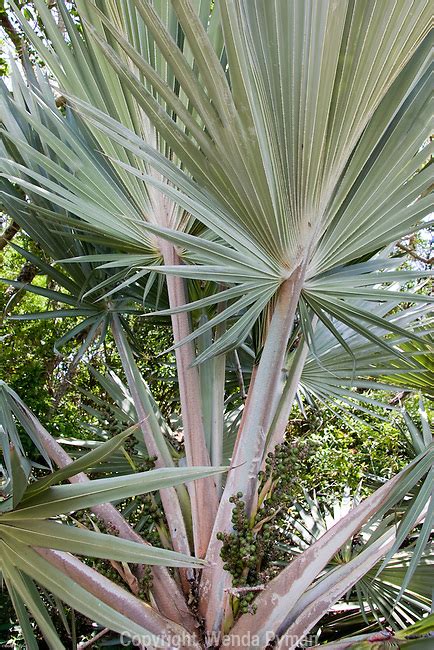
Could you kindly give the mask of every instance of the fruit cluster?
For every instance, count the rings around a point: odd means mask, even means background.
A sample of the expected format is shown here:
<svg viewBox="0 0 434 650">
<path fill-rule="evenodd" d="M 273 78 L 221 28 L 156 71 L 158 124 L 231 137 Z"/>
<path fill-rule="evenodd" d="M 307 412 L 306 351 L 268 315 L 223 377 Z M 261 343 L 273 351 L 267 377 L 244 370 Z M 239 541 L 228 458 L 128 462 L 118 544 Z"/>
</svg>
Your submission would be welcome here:
<svg viewBox="0 0 434 650">
<path fill-rule="evenodd" d="M 270 452 L 265 460 L 264 469 L 258 474 L 258 485 L 257 506 L 252 514 L 247 513 L 242 493 L 238 492 L 229 499 L 234 506 L 232 513 L 232 532 L 218 532 L 217 537 L 222 542 L 221 555 L 224 562 L 224 567 L 232 576 L 232 609 L 235 616 L 240 613 L 253 613 L 255 609 L 254 600 L 258 590 L 279 572 L 284 561 L 288 559 L 285 551 L 281 549 L 280 542 L 286 541 L 283 530 L 284 520 L 293 503 L 299 496 L 302 489 L 298 479 L 300 467 L 305 461 L 310 452 L 309 444 L 300 439 L 294 442 L 286 440 L 275 447 L 274 452 Z"/>
</svg>

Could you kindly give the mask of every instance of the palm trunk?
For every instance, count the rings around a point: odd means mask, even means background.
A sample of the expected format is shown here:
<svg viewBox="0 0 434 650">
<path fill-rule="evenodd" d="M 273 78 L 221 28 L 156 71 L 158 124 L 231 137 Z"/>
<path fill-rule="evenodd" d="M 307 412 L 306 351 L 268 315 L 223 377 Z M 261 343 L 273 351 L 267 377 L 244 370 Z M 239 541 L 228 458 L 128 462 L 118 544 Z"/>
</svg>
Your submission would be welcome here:
<svg viewBox="0 0 434 650">
<path fill-rule="evenodd" d="M 4 231 L 0 237 L 0 251 L 13 239 L 20 229 L 20 226 L 14 220 Z"/>
</svg>

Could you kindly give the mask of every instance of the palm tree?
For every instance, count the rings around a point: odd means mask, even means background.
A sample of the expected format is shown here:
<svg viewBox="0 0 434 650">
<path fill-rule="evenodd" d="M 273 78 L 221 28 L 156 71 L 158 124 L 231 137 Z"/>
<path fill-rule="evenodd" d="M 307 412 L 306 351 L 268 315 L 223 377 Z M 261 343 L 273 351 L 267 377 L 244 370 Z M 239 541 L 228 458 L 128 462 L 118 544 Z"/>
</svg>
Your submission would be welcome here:
<svg viewBox="0 0 434 650">
<path fill-rule="evenodd" d="M 137 370 L 127 326 L 128 313 L 142 308 L 172 322 L 186 465 L 212 468 L 222 465 L 229 421 L 235 422 L 231 466 L 223 484 L 212 475 L 161 495 L 174 549 L 207 561 L 205 569 L 176 577 L 186 598 L 181 625 L 194 636 L 191 645 L 205 648 L 207 634 L 255 635 L 261 648 L 276 636 L 279 648 L 294 647 L 330 606 L 394 546 L 391 531 L 331 578 L 326 599 L 315 579 L 340 548 L 371 516 L 381 517 L 429 472 L 433 447 L 424 450 L 412 464 L 360 504 L 257 593 L 252 611 L 242 614 L 239 606 L 245 585 L 237 592 L 221 558 L 222 536 L 231 532 L 234 494 L 253 523 L 261 508 L 257 479 L 265 458 L 283 442 L 295 395 L 343 402 L 359 398 L 353 387 L 369 388 L 383 376 L 382 388 L 393 388 L 393 374 L 427 372 L 417 355 L 428 347 L 426 310 L 430 299 L 422 292 L 401 290 L 420 273 L 399 270 L 389 251 L 394 241 L 425 226 L 430 209 L 428 160 L 432 150 L 429 141 L 429 6 L 424 0 L 398 0 L 394 3 L 354 0 L 307 2 L 296 0 L 175 0 L 77 1 L 78 23 L 60 0 L 56 6 L 62 30 L 43 0 L 34 1 L 49 41 L 40 38 L 13 3 L 15 15 L 50 74 L 26 65 L 27 82 L 15 68 L 11 91 L 3 87 L 4 201 L 7 210 L 63 267 L 54 269 L 67 307 L 57 316 L 85 315 L 88 345 L 111 328 L 147 448 L 161 468 L 175 464 L 164 434 L 171 426 L 150 416 L 155 406 Z M 405 519 L 406 531 L 433 515 L 425 483 Z M 224 398 L 235 375 L 248 385 L 247 398 L 240 405 Z M 180 619 L 174 611 L 164 611 L 166 626 L 159 620 L 162 635 L 172 633 L 171 621 Z M 289 614 L 303 595 L 309 606 L 295 623 Z M 167 308 L 160 310 L 157 275 L 165 277 Z M 403 316 L 395 311 L 402 301 L 419 305 Z M 134 621 L 130 600 L 118 605 Z M 78 584 L 87 579 L 85 570 L 74 574 Z"/>
</svg>

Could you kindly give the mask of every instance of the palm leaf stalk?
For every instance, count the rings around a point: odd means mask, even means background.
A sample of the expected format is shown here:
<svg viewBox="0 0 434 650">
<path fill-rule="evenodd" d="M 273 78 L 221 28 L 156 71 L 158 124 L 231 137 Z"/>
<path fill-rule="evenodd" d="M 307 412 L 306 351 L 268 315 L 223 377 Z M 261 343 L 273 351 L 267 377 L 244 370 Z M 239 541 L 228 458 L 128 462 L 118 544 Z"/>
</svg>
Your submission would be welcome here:
<svg viewBox="0 0 434 650">
<path fill-rule="evenodd" d="M 70 579 L 97 598 L 103 603 L 118 611 L 128 611 L 130 619 L 142 627 L 142 632 L 137 636 L 147 639 L 151 635 L 151 641 L 158 647 L 167 647 L 164 639 L 177 638 L 181 639 L 180 647 L 197 648 L 201 647 L 195 641 L 195 628 L 190 629 L 191 635 L 188 634 L 188 628 L 177 624 L 170 619 L 163 617 L 152 607 L 134 597 L 128 592 L 116 586 L 113 582 L 87 566 L 72 555 L 48 549 L 37 549 L 37 553 L 44 559 L 49 562 L 50 567 L 57 567 Z M 106 624 L 113 630 L 113 622 L 107 619 Z M 118 630 L 122 633 L 129 629 L 128 625 Z"/>
<path fill-rule="evenodd" d="M 432 561 L 432 551 L 428 548 L 423 553 L 421 562 L 416 548 L 420 543 L 423 549 L 425 543 L 421 536 L 416 534 L 416 540 L 389 560 L 386 569 L 381 568 L 382 561 L 365 574 L 345 596 L 345 601 L 349 601 L 353 611 L 349 614 L 344 610 L 341 615 L 336 615 L 343 604 L 337 603 L 329 615 L 329 623 L 322 626 L 322 631 L 327 630 L 328 625 L 336 629 L 345 624 L 371 625 L 376 620 L 379 624 L 386 622 L 395 629 L 415 622 L 430 612 L 431 606 L 430 576 Z M 360 500 L 359 493 L 351 498 L 348 488 L 343 499 L 333 502 L 333 510 L 320 503 L 316 497 L 304 494 L 305 505 L 296 504 L 297 517 L 288 517 L 288 537 L 290 544 L 282 544 L 282 548 L 293 554 L 301 553 L 337 521 L 346 515 Z M 334 571 L 343 564 L 350 562 L 360 551 L 359 540 L 363 540 L 361 554 L 367 554 L 371 542 L 376 542 L 384 532 L 392 532 L 390 548 L 399 546 L 392 515 L 384 519 L 370 522 L 357 534 L 358 538 L 346 544 L 332 560 L 318 581 L 318 590 L 326 593 L 327 574 Z M 307 604 L 304 595 L 290 616 L 294 623 Z M 400 591 L 405 579 L 408 584 L 405 591 Z M 311 597 L 315 592 L 315 585 L 309 592 Z M 422 512 L 419 516 L 423 519 L 427 514 Z"/>
<path fill-rule="evenodd" d="M 186 456 L 187 461 L 190 466 L 200 465 L 205 466 L 210 465 L 210 454 L 206 446 L 204 424 L 202 413 L 202 404 L 201 391 L 198 368 L 194 364 L 196 355 L 193 343 L 189 342 L 177 347 L 175 351 L 178 374 L 178 380 Z M 218 507 L 217 488 L 214 479 L 206 479 L 201 482 L 197 482 L 190 490 L 191 508 L 193 515 L 193 531 L 195 552 L 198 557 L 205 557 L 211 536 Z M 170 308 L 175 309 L 181 308 L 188 302 L 184 278 L 171 276 L 167 278 L 167 284 Z M 176 346 L 191 334 L 191 326 L 188 313 L 182 311 L 171 316 L 174 341 Z M 173 246 L 164 241 L 160 243 L 164 261 L 167 265 L 173 265 L 179 263 L 179 259 Z"/>
<path fill-rule="evenodd" d="M 14 391 L 4 384 L 3 389 L 6 394 L 6 399 L 10 402 L 19 421 L 35 442 L 39 443 L 49 459 L 55 463 L 59 468 L 65 468 L 74 462 L 64 449 L 42 425 Z M 158 607 L 163 614 L 189 629 L 194 629 L 194 621 L 185 606 L 185 601 L 178 585 L 170 575 L 166 568 L 162 566 L 154 566 L 152 570 L 154 582 L 154 596 Z M 104 503 L 92 506 L 91 510 L 100 518 L 110 530 L 114 526 L 121 538 L 142 544 L 146 544 L 145 540 L 132 528 L 112 503 Z M 86 483 L 91 479 L 82 471 L 67 477 L 71 483 Z M 139 565 L 138 571 L 140 576 L 141 570 Z"/>
<path fill-rule="evenodd" d="M 157 458 L 157 467 L 169 467 L 174 465 L 163 436 L 159 427 L 152 429 L 149 422 L 150 414 L 150 408 L 145 410 L 143 397 L 139 393 L 141 385 L 137 378 L 138 370 L 121 328 L 117 315 L 113 315 L 112 324 L 112 331 L 128 382 L 144 436 L 146 446 L 149 454 Z M 172 489 L 160 491 L 161 498 L 168 524 L 172 543 L 175 549 L 188 554 L 190 550 L 186 524 L 191 516 L 189 510 L 189 503 L 184 500 L 185 519 L 181 509 L 180 500 L 185 494 L 178 494 Z M 189 589 L 188 580 L 184 586 L 187 593 Z"/>
<path fill-rule="evenodd" d="M 393 544 L 393 531 L 388 531 L 367 549 L 351 561 L 337 570 L 330 583 L 325 578 L 322 582 L 311 589 L 312 594 L 308 591 L 299 603 L 304 607 L 295 611 L 296 617 L 292 618 L 291 624 L 285 623 L 283 627 L 284 631 L 278 644 L 279 649 L 295 647 L 299 643 L 295 639 L 302 640 L 312 627 L 312 621 L 314 617 L 318 620 L 329 610 L 330 606 L 346 593 L 362 576 L 366 574 Z M 306 630 L 306 621 L 308 629 Z M 340 579 L 337 581 L 338 575 Z"/>
<path fill-rule="evenodd" d="M 32 81 L 30 91 L 17 79 L 12 99 L 5 91 L 5 173 L 33 202 L 48 201 L 39 214 L 46 221 L 106 247 L 100 252 L 68 257 L 75 264 L 98 263 L 97 272 L 120 264 L 142 287 L 145 276 L 165 275 L 170 308 L 158 314 L 172 319 L 187 463 L 208 466 L 222 455 L 223 436 L 210 439 L 200 372 L 208 361 L 252 343 L 254 361 L 226 482 L 218 506 L 215 479 L 210 476 L 189 489 L 195 553 L 211 561 L 200 579 L 199 608 L 206 632 L 257 633 L 264 645 L 267 632 L 282 636 L 294 624 L 289 614 L 337 550 L 374 514 L 383 514 L 426 474 L 433 454 L 430 449 L 356 508 L 347 517 L 271 581 L 256 598 L 257 613 L 237 616 L 228 597 L 231 577 L 222 564 L 220 533 L 231 532 L 232 496 L 241 490 L 250 518 L 258 506 L 257 477 L 267 450 L 281 441 L 296 392 L 352 403 L 355 387 L 373 387 L 375 377 L 393 377 L 393 371 L 425 372 L 416 356 L 430 347 L 424 310 L 401 321 L 390 315 L 403 300 L 426 306 L 430 299 L 422 292 L 400 290 L 414 275 L 392 269 L 386 248 L 400 237 L 424 227 L 430 210 L 428 158 L 433 148 L 429 144 L 429 8 L 424 0 L 385 3 L 352 1 L 311 3 L 219 0 L 210 12 L 209 2 L 128 0 L 128 12 L 109 0 L 92 3 L 77 2 L 83 31 L 77 30 L 62 1 L 58 4 L 68 32 L 67 44 L 45 3 L 34 0 L 51 43 L 42 43 L 17 9 L 23 29 L 56 80 L 68 104 L 66 120 Z M 110 318 L 137 411 L 137 382 L 117 323 L 124 307 L 120 302 Z M 403 530 L 413 525 L 424 510 L 427 477 L 420 498 L 409 507 Z M 368 554 L 346 570 L 347 588 L 371 566 Z M 316 622 L 315 606 L 329 607 L 319 592 L 299 625 L 306 631 Z M 221 366 L 213 370 L 218 405 L 225 382 Z M 334 343 L 318 354 L 317 341 L 325 331 Z M 19 205 L 12 185 L 6 185 L 6 202 Z M 387 554 L 389 539 L 376 546 L 376 560 Z M 339 575 L 329 592 L 340 598 Z M 222 413 L 218 415 L 215 429 L 221 432 Z M 11 108 L 24 126 L 18 129 Z M 333 366 L 336 345 L 341 357 Z M 38 138 L 26 139 L 30 128 Z M 112 298 L 116 285 L 102 299 Z M 331 371 L 319 376 L 326 363 Z"/>
<path fill-rule="evenodd" d="M 267 630 L 275 630 L 277 635 L 281 636 L 288 633 L 289 644 L 281 647 L 295 647 L 300 639 L 304 637 L 306 629 L 298 636 L 289 635 L 291 616 L 290 611 L 297 606 L 300 597 L 307 589 L 308 575 L 316 576 L 354 532 L 360 530 L 360 526 L 397 497 L 393 493 L 400 483 L 400 477 L 411 476 L 411 470 L 410 465 L 354 508 L 348 515 L 338 522 L 306 551 L 296 558 L 275 578 L 267 586 L 257 597 L 258 611 L 251 617 L 241 617 L 232 630 L 234 634 L 252 633 L 260 635 L 261 642 L 265 642 Z M 375 565 L 382 556 L 392 549 L 397 532 L 393 529 L 385 534 L 387 538 L 380 537 L 371 558 L 366 553 L 369 568 Z M 346 582 L 341 592 L 340 578 L 336 575 L 327 586 L 326 595 L 333 589 L 337 591 L 331 599 L 336 602 L 360 577 L 356 574 Z M 419 457 L 421 464 L 420 468 L 425 472 L 432 462 L 434 449 L 431 447 Z M 313 605 L 320 605 L 317 599 Z M 382 546 L 384 551 L 377 553 Z M 297 618 L 294 624 L 294 631 L 297 624 Z M 328 608 L 331 602 L 326 606 L 324 613 Z M 413 464 L 417 475 L 418 471 Z M 353 567 L 348 568 L 350 573 Z M 340 596 L 335 597 L 338 591 Z M 421 514 L 422 520 L 425 514 Z"/>
</svg>

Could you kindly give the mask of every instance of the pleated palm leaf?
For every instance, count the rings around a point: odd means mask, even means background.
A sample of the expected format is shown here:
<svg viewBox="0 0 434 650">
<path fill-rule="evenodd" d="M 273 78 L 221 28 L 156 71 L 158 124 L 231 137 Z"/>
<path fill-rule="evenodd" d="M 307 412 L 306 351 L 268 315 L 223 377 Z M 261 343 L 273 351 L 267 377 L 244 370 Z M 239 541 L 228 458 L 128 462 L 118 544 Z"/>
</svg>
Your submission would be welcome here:
<svg viewBox="0 0 434 650">
<path fill-rule="evenodd" d="M 424 370 L 420 371 L 409 370 L 405 372 L 394 372 L 394 384 L 400 386 L 404 391 L 409 387 L 429 396 L 433 396 L 434 372 L 434 366 L 432 356 L 426 349 L 423 343 L 421 347 L 417 341 L 411 342 L 407 342 L 402 346 L 406 350 L 411 350 L 416 357 L 420 366 L 423 366 Z M 426 334 L 430 346 L 433 345 L 432 335 Z"/>
<path fill-rule="evenodd" d="M 322 631 L 325 635 L 332 634 L 348 634 L 357 629 L 366 631 L 368 629 L 374 630 L 379 626 L 369 609 L 375 609 L 374 601 L 375 597 L 385 616 L 383 621 L 388 620 L 395 604 L 402 580 L 408 568 L 411 555 L 404 550 L 395 556 L 389 563 L 382 576 L 375 578 L 376 569 L 371 570 L 357 585 L 359 592 L 365 603 L 371 599 L 371 607 L 365 607 L 365 616 L 361 614 L 359 606 L 356 602 L 349 602 L 347 611 L 341 606 L 341 614 L 338 603 L 322 623 Z M 405 621 L 416 620 L 423 620 L 430 608 L 430 586 L 432 581 L 433 553 L 428 551 L 423 556 L 412 580 L 411 585 L 401 602 L 403 606 L 396 613 L 396 619 L 395 628 L 400 629 L 406 626 Z M 374 589 L 374 600 L 370 595 L 372 582 Z"/>
<path fill-rule="evenodd" d="M 200 580 L 199 607 L 207 633 L 226 629 L 232 618 L 228 596 L 230 576 L 224 571 L 216 532 L 230 530 L 231 496 L 241 490 L 249 515 L 255 512 L 257 474 L 265 453 L 284 438 L 285 418 L 274 424 L 283 397 L 288 407 L 297 391 L 307 352 L 300 344 L 290 372 L 286 373 L 287 342 L 305 340 L 312 348 L 317 320 L 329 330 L 353 362 L 354 352 L 339 333 L 338 322 L 404 363 L 417 364 L 390 335 L 424 343 L 420 322 L 404 329 L 388 314 L 403 300 L 428 302 L 428 297 L 385 289 L 399 279 L 377 252 L 404 235 L 423 227 L 429 210 L 428 181 L 429 133 L 429 8 L 425 1 L 370 2 L 222 1 L 212 4 L 200 1 L 174 0 L 152 3 L 147 0 L 76 2 L 84 31 L 76 30 L 61 1 L 59 5 L 68 35 L 66 43 L 44 2 L 35 0 L 52 46 L 40 42 L 22 17 L 23 28 L 52 73 L 78 121 L 105 156 L 107 166 L 119 175 L 119 186 L 102 187 L 90 153 L 67 157 L 60 133 L 31 122 L 28 109 L 19 111 L 47 148 L 59 153 L 60 165 L 28 146 L 31 163 L 21 167 L 8 156 L 7 171 L 25 191 L 43 196 L 77 217 L 76 227 L 93 229 L 99 238 L 117 239 L 125 254 L 121 263 L 144 272 L 166 274 L 173 327 L 187 463 L 204 465 L 221 457 L 226 354 L 254 334 L 255 363 L 226 484 L 217 509 L 218 490 L 213 482 L 199 481 L 191 493 L 195 553 L 212 561 Z M 347 520 L 274 581 L 257 598 L 257 614 L 243 616 L 234 624 L 233 633 L 258 633 L 262 644 L 268 631 L 280 635 L 295 627 L 288 613 L 339 547 L 404 484 L 409 473 L 425 472 L 429 450 L 423 458 L 360 505 Z M 365 556 L 341 583 L 347 585 L 387 551 L 390 540 L 381 540 L 371 557 Z M 61 119 L 34 90 L 35 100 L 51 124 Z M 208 310 L 200 326 L 192 330 L 188 311 Z M 201 382 L 197 364 L 214 363 L 207 382 Z M 192 280 L 216 285 L 215 290 L 199 296 Z M 311 603 L 301 624 L 304 633 L 315 622 Z M 19 149 L 23 137 L 8 130 L 7 138 Z M 371 310 L 380 300 L 385 307 L 380 316 Z M 164 261 L 164 267 L 150 264 L 149 255 Z M 338 599 L 340 586 L 335 585 L 329 596 Z M 130 389 L 137 384 L 130 373 Z"/>
<path fill-rule="evenodd" d="M 300 377 L 299 391 L 310 405 L 317 399 L 319 403 L 355 407 L 359 410 L 369 412 L 370 407 L 380 406 L 387 409 L 394 409 L 393 405 L 381 403 L 365 390 L 373 389 L 396 392 L 402 385 L 402 378 L 407 377 L 407 389 L 417 391 L 422 386 L 430 386 L 431 371 L 428 364 L 415 368 L 411 361 L 420 360 L 419 344 L 408 343 L 404 336 L 393 335 L 387 339 L 402 350 L 412 351 L 413 356 L 409 355 L 407 361 L 400 359 L 389 349 L 380 347 L 346 325 L 335 321 L 335 335 L 322 323 L 318 323 L 312 333 L 312 351 L 306 351 L 306 359 Z M 429 340 L 430 320 L 426 305 L 419 304 L 409 308 L 388 313 L 389 305 L 385 303 L 368 303 L 360 301 L 359 307 L 371 306 L 377 314 L 403 328 L 410 328 L 423 333 Z M 289 370 L 295 360 L 296 352 L 292 352 L 287 361 Z M 380 328 L 373 327 L 372 332 L 380 336 Z M 377 411 L 376 415 L 380 420 L 383 416 Z M 360 390 L 354 393 L 351 388 Z M 429 352 L 425 357 L 429 360 Z"/>
</svg>

